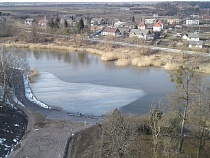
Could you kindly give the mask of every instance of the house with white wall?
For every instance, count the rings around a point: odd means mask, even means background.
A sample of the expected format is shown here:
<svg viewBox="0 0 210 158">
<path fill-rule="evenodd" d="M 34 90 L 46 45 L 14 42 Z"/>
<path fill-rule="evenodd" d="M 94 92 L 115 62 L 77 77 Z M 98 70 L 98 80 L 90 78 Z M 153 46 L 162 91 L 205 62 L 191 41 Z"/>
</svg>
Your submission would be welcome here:
<svg viewBox="0 0 210 158">
<path fill-rule="evenodd" d="M 187 21 L 186 19 L 186 25 L 199 25 L 199 20 L 192 19 L 188 19 Z"/>
</svg>

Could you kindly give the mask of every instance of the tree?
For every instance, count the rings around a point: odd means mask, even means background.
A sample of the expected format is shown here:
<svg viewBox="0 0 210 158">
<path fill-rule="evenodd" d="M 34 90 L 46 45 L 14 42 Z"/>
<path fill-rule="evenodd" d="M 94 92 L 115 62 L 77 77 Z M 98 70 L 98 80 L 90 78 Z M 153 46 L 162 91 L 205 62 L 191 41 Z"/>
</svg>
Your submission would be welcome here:
<svg viewBox="0 0 210 158">
<path fill-rule="evenodd" d="M 5 21 L 0 21 L 0 37 L 8 37 L 13 36 L 14 33 L 15 35 L 15 30 L 13 25 L 9 22 Z"/>
<path fill-rule="evenodd" d="M 77 33 L 81 33 L 81 32 L 84 28 L 84 22 L 82 18 L 81 18 L 77 24 L 76 27 L 76 31 Z"/>
<path fill-rule="evenodd" d="M 195 72 L 196 68 L 197 69 L 199 68 L 197 67 L 180 66 L 172 76 L 171 74 L 171 79 L 170 77 L 171 82 L 176 82 L 176 96 L 173 98 L 175 99 L 174 101 L 175 107 L 180 118 L 180 138 L 178 148 L 178 152 L 181 153 L 183 149 L 183 144 L 185 139 L 184 134 L 185 134 L 184 132 L 186 124 L 189 114 L 189 112 L 191 112 L 190 106 L 192 105 L 192 96 L 194 83 L 193 83 L 196 77 Z"/>
<path fill-rule="evenodd" d="M 102 127 L 103 131 L 102 132 L 102 139 L 101 150 L 102 152 L 101 157 L 116 158 L 122 158 L 133 157 L 130 151 L 131 146 L 134 148 L 132 145 L 132 144 L 134 141 L 134 133 L 133 135 L 134 130 L 131 130 L 126 122 L 125 116 L 118 110 L 116 108 L 111 115 L 106 118 Z M 139 156 L 137 155 L 136 155 L 137 157 Z"/>
<path fill-rule="evenodd" d="M 13 80 L 13 76 L 16 69 L 17 69 L 23 73 L 27 72 L 29 71 L 29 67 L 27 62 L 25 54 L 16 50 L 15 48 L 7 50 L 2 45 L 0 52 L 0 81 L 3 85 L 3 93 L 2 100 L 2 104 L 6 109 L 6 102 L 8 94 L 14 92 L 14 90 L 17 86 L 16 84 L 15 86 L 15 81 Z"/>
<path fill-rule="evenodd" d="M 68 23 L 66 19 L 64 21 L 64 27 L 67 28 L 68 27 Z"/>
<path fill-rule="evenodd" d="M 52 30 L 54 27 L 54 19 L 52 17 L 49 21 L 48 25 L 49 25 Z"/>
<path fill-rule="evenodd" d="M 153 143 L 153 157 L 156 158 L 157 158 L 159 154 L 158 149 L 158 145 L 160 144 L 159 141 L 160 143 L 160 138 L 159 138 L 161 133 L 161 129 L 162 125 L 161 125 L 163 114 L 163 110 L 162 110 L 159 108 L 151 107 L 149 117 L 150 127 L 152 131 Z"/>
<path fill-rule="evenodd" d="M 210 91 L 209 81 L 205 81 L 204 79 L 200 78 L 196 81 L 196 83 L 195 92 L 191 95 L 194 95 L 195 100 L 193 103 L 193 112 L 191 117 L 192 119 L 192 125 L 196 130 L 196 138 L 198 138 L 198 139 L 197 158 L 205 157 L 206 156 L 202 155 L 203 151 L 205 148 L 206 142 L 209 137 L 208 131 L 208 127 L 209 127 L 208 123 L 210 120 L 210 101 L 209 97 Z"/>
<path fill-rule="evenodd" d="M 54 22 L 54 28 L 57 29 L 59 28 L 59 24 L 60 20 L 59 21 L 58 14 Z"/>
<path fill-rule="evenodd" d="M 135 17 L 133 16 L 131 20 L 133 22 L 135 22 Z"/>
</svg>

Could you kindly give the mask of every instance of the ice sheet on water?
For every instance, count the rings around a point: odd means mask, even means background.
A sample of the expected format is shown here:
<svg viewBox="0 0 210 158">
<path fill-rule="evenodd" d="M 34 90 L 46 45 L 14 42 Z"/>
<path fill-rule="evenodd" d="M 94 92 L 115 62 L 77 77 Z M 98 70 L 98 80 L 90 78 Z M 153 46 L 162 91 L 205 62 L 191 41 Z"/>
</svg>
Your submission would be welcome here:
<svg viewBox="0 0 210 158">
<path fill-rule="evenodd" d="M 107 86 L 97 85 L 86 83 L 71 83 L 65 82 L 59 79 L 54 75 L 47 72 L 41 72 L 38 82 L 36 82 L 31 85 L 33 92 L 38 99 L 43 102 L 50 106 L 61 107 L 65 111 L 77 113 L 78 112 L 83 114 L 102 115 L 107 113 L 116 108 L 120 108 L 144 96 L 144 92 L 141 90 L 134 89 L 115 87 L 111 87 Z"/>
</svg>

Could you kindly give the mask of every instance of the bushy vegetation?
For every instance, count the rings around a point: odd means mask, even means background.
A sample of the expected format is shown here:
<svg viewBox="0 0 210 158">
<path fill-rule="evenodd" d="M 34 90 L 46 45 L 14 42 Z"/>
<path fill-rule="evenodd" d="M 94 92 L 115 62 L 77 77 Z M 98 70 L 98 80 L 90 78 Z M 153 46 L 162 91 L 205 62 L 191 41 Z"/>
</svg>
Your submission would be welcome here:
<svg viewBox="0 0 210 158">
<path fill-rule="evenodd" d="M 91 145 L 95 143 L 96 147 L 87 149 L 83 146 L 84 151 L 80 151 L 79 155 L 85 154 L 85 158 L 93 158 L 91 157 L 103 158 L 107 157 L 112 158 L 137 158 L 141 157 L 154 158 L 182 158 L 191 157 L 202 158 L 209 157 L 210 141 L 209 128 L 210 130 L 210 101 L 209 97 L 210 92 L 209 85 L 209 81 L 204 80 L 196 71 L 197 67 L 190 67 L 186 65 L 184 66 L 180 66 L 171 76 L 171 81 L 176 83 L 176 92 L 172 95 L 170 95 L 168 103 L 161 103 L 158 105 L 152 105 L 148 115 L 140 116 L 136 116 L 125 114 L 116 109 L 110 114 L 106 116 L 102 124 L 98 124 L 87 133 L 85 135 L 85 140 L 83 131 L 75 137 L 73 143 L 73 148 L 76 144 L 79 149 L 79 145 L 92 141 Z M 97 140 L 91 133 L 96 130 L 100 130 L 97 135 Z M 75 153 L 75 148 L 71 151 Z M 92 153 L 88 151 L 92 149 Z M 88 137 L 89 134 L 92 137 Z"/>
</svg>

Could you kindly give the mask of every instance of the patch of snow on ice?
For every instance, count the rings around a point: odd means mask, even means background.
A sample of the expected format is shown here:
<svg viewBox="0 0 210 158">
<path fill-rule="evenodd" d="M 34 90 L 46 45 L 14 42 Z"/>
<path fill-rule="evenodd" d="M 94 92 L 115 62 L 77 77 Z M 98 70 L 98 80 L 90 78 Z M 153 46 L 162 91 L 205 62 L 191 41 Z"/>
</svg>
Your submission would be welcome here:
<svg viewBox="0 0 210 158">
<path fill-rule="evenodd" d="M 54 75 L 47 72 L 40 72 L 39 80 L 31 85 L 34 93 L 38 99 L 48 104 L 56 107 L 60 107 L 64 110 L 68 112 L 76 113 L 78 112 L 84 114 L 99 116 L 103 115 L 117 108 L 120 108 L 136 100 L 141 98 L 145 95 L 144 91 L 137 89 L 124 88 L 98 85 L 86 83 L 71 83 L 65 82 L 59 79 Z"/>
<path fill-rule="evenodd" d="M 50 109 L 52 108 L 42 102 L 36 99 L 36 98 L 33 94 L 31 90 L 30 85 L 28 78 L 29 77 L 24 76 L 23 78 L 24 78 L 25 93 L 25 95 L 27 98 L 29 100 L 34 103 L 43 108 Z"/>
</svg>

